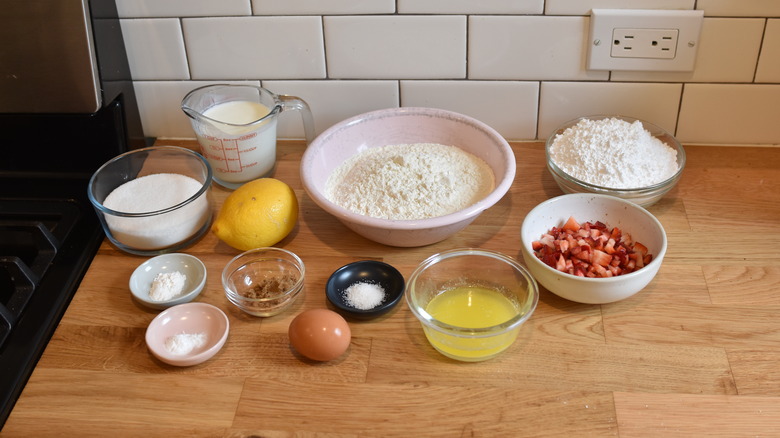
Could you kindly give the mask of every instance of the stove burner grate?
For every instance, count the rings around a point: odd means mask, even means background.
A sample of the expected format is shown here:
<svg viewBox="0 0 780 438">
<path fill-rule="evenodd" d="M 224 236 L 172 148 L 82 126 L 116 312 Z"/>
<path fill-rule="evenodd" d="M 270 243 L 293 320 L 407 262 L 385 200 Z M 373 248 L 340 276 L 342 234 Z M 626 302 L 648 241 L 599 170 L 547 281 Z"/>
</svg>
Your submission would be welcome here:
<svg viewBox="0 0 780 438">
<path fill-rule="evenodd" d="M 68 202 L 56 201 L 0 200 L 0 350 L 18 321 L 40 282 L 51 265 L 63 243 L 79 219 L 80 212 L 78 207 Z"/>
</svg>

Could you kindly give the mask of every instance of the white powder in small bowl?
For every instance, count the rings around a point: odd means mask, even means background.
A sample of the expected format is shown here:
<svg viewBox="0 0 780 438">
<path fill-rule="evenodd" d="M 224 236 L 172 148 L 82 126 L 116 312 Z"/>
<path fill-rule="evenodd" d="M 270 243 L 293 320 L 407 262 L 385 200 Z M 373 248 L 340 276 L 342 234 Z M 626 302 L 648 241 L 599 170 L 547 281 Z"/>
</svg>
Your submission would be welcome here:
<svg viewBox="0 0 780 438">
<path fill-rule="evenodd" d="M 632 189 L 645 187 L 660 183 L 674 176 L 679 169 L 677 162 L 677 151 L 648 132 L 640 121 L 630 122 L 616 118 L 608 118 L 599 120 L 583 119 L 554 138 L 549 150 L 552 161 L 565 173 L 584 182 L 603 187 L 617 189 Z"/>
<path fill-rule="evenodd" d="M 168 352 L 174 355 L 180 356 L 188 354 L 204 346 L 207 341 L 207 337 L 205 333 L 181 333 L 168 337 L 165 342 L 165 347 Z"/>
<path fill-rule="evenodd" d="M 186 284 L 186 275 L 178 271 L 173 271 L 171 272 L 166 272 L 158 273 L 153 280 L 149 293 L 149 298 L 154 301 L 167 301 L 178 297 L 183 291 Z"/>
<path fill-rule="evenodd" d="M 379 306 L 385 299 L 385 290 L 381 285 L 369 282 L 358 282 L 351 285 L 345 290 L 343 295 L 346 303 L 350 306 L 360 310 L 368 310 Z"/>
</svg>

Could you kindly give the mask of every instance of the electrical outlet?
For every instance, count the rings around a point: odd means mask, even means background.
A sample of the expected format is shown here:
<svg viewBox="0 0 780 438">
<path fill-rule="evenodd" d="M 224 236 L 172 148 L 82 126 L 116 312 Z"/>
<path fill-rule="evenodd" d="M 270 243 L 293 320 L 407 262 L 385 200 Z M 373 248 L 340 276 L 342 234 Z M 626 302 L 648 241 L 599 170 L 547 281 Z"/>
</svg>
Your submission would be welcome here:
<svg viewBox="0 0 780 438">
<path fill-rule="evenodd" d="M 671 59 L 675 58 L 679 32 L 677 29 L 614 29 L 613 34 L 611 53 L 611 57 L 639 58 L 662 59 Z"/>
<path fill-rule="evenodd" d="M 590 23 L 590 47 L 588 53 L 587 69 L 596 70 L 672 71 L 692 71 L 694 67 L 703 17 L 703 11 L 683 10 L 641 10 L 619 9 L 592 9 Z"/>
</svg>

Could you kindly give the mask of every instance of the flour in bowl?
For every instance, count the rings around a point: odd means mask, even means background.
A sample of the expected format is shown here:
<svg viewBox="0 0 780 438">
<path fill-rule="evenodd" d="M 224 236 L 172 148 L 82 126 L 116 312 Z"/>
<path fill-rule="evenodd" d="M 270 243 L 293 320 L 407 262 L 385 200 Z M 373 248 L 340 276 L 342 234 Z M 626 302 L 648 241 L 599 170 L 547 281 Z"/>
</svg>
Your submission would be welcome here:
<svg viewBox="0 0 780 438">
<path fill-rule="evenodd" d="M 552 161 L 567 174 L 582 181 L 607 188 L 626 189 L 645 187 L 662 182 L 672 177 L 679 170 L 676 150 L 655 137 L 645 129 L 640 121 L 629 122 L 615 118 L 597 120 L 583 119 L 554 138 L 549 151 Z"/>
<path fill-rule="evenodd" d="M 495 178 L 491 168 L 481 159 L 457 147 L 432 143 L 419 143 L 382 146 L 364 150 L 345 162 L 332 173 L 326 184 L 325 195 L 331 202 L 356 213 L 376 218 L 399 220 L 414 220 L 441 216 L 459 211 L 479 201 L 494 189 Z"/>
</svg>

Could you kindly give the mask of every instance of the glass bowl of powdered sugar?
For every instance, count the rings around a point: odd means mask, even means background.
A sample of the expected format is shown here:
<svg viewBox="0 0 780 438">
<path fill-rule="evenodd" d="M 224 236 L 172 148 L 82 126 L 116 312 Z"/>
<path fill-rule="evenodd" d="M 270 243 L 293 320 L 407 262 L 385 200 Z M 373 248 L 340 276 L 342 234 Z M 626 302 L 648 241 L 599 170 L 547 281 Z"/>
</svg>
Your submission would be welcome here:
<svg viewBox="0 0 780 438">
<path fill-rule="evenodd" d="M 564 193 L 590 193 L 611 195 L 627 200 L 644 207 L 650 206 L 658 201 L 678 183 L 685 165 L 686 157 L 684 149 L 674 136 L 663 129 L 645 121 L 623 116 L 590 116 L 576 119 L 563 124 L 548 139 L 546 145 L 547 168 Z"/>
<path fill-rule="evenodd" d="M 100 167 L 91 177 L 88 187 L 88 196 L 100 220 L 107 237 L 120 250 L 133 254 L 150 256 L 177 251 L 194 243 L 208 231 L 212 217 L 209 188 L 212 180 L 212 169 L 206 160 L 196 152 L 185 148 L 173 146 L 157 146 L 130 151 L 117 156 Z"/>
</svg>

